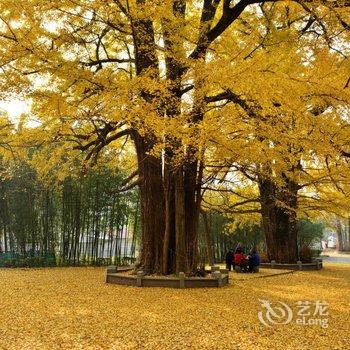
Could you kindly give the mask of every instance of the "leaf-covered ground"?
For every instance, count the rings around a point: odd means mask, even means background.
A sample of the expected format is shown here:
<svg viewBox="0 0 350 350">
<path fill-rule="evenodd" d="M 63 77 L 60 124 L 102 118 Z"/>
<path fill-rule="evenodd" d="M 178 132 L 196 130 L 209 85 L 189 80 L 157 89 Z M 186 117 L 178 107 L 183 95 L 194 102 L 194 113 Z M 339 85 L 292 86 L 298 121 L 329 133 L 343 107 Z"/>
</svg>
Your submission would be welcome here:
<svg viewBox="0 0 350 350">
<path fill-rule="evenodd" d="M 100 268 L 60 268 L 31 270 L 27 269 L 0 269 L 0 349 L 214 349 L 264 349 L 323 350 L 350 350 L 350 265 L 329 265 L 324 270 L 313 272 L 300 272 L 263 278 L 253 275 L 245 278 L 232 273 L 233 282 L 230 286 L 219 289 L 192 289 L 180 290 L 156 288 L 150 289 L 104 284 L 105 270 Z M 329 328 L 291 324 L 266 327 L 259 322 L 257 315 L 261 308 L 259 299 L 284 302 L 293 307 L 295 302 L 323 300 L 329 303 Z"/>
</svg>

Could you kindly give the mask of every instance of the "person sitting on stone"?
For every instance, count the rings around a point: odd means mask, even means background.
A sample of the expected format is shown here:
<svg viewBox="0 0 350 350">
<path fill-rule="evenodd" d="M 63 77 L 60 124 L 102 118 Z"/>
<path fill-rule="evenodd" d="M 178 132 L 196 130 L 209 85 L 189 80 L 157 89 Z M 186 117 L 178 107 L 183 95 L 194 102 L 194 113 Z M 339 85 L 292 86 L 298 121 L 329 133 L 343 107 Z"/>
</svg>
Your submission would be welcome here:
<svg viewBox="0 0 350 350">
<path fill-rule="evenodd" d="M 251 272 L 257 272 L 260 264 L 260 257 L 256 250 L 255 249 L 251 249 L 248 256 L 248 271 Z"/>
<path fill-rule="evenodd" d="M 246 259 L 242 251 L 238 252 L 237 251 L 234 255 L 234 262 L 236 271 L 241 271 L 245 272 L 247 266 Z"/>
</svg>

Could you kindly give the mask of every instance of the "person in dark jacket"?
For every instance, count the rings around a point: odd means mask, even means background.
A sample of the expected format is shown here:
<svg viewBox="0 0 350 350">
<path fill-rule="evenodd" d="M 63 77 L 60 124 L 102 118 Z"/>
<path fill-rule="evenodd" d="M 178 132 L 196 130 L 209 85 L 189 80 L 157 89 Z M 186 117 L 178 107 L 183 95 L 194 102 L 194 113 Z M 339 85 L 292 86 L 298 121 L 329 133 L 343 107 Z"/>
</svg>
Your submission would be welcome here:
<svg viewBox="0 0 350 350">
<path fill-rule="evenodd" d="M 234 254 L 239 253 L 244 253 L 244 249 L 243 244 L 239 242 L 236 247 L 234 253 Z"/>
<path fill-rule="evenodd" d="M 248 271 L 251 272 L 257 271 L 260 264 L 260 257 L 255 249 L 251 249 L 248 256 Z"/>
<path fill-rule="evenodd" d="M 233 264 L 234 257 L 233 250 L 231 249 L 227 252 L 225 260 L 226 264 L 226 267 L 230 272 Z"/>
</svg>

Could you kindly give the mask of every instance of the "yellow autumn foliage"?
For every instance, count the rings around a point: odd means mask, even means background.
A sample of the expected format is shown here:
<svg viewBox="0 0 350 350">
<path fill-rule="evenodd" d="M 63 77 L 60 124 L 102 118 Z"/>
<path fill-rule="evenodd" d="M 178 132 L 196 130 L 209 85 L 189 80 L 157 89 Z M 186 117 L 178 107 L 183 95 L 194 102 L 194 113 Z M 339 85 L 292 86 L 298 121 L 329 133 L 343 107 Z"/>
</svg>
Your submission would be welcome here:
<svg viewBox="0 0 350 350">
<path fill-rule="evenodd" d="M 39 349 L 87 349 L 92 350 L 121 349 L 226 349 L 269 350 L 273 349 L 300 350 L 344 350 L 350 347 L 349 333 L 350 273 L 349 265 L 327 264 L 324 270 L 309 272 L 299 272 L 263 278 L 258 276 L 268 276 L 269 272 L 250 275 L 232 273 L 230 286 L 218 289 L 190 289 L 180 290 L 157 288 L 140 288 L 105 284 L 104 269 L 98 268 L 5 269 L 0 269 L 1 286 L 0 312 L 1 326 L 0 348 L 10 350 Z M 294 323 L 267 327 L 259 322 L 258 313 L 261 309 L 259 299 L 284 302 L 292 307 L 298 301 L 324 301 L 328 303 L 328 328 L 322 328 L 318 325 L 298 325 Z"/>
<path fill-rule="evenodd" d="M 12 138 L 16 146 L 35 150 L 31 160 L 43 177 L 54 177 L 61 180 L 76 169 L 101 161 L 111 167 L 120 166 L 131 172 L 138 167 L 134 146 L 135 133 L 144 139 L 151 138 L 150 153 L 161 159 L 171 149 L 171 162 L 176 167 L 194 156 L 203 162 L 205 177 L 219 181 L 209 164 L 224 165 L 230 172 L 232 165 L 238 165 L 240 181 L 249 188 L 238 190 L 251 193 L 250 200 L 256 199 L 257 189 L 253 182 L 245 182 L 243 174 L 254 177 L 269 177 L 282 187 L 286 177 L 302 187 L 300 215 L 312 215 L 315 210 L 345 207 L 349 182 L 348 157 L 342 156 L 349 151 L 349 29 L 348 1 L 275 1 L 267 3 L 222 1 L 137 1 L 87 0 L 50 2 L 39 0 L 7 0 L 0 3 L 0 58 L 2 70 L 0 74 L 0 91 L 3 99 L 12 99 L 19 96 L 31 102 L 31 110 L 21 121 L 21 126 Z M 152 61 L 146 69 L 140 69 L 138 50 L 147 50 L 143 64 Z M 213 202 L 227 201 L 228 208 L 239 201 L 236 194 Z M 221 24 L 227 20 L 228 13 L 234 20 L 221 31 Z M 244 210 L 252 211 L 259 207 L 252 201 Z M 337 201 L 332 201 L 334 187 L 343 190 L 336 194 Z M 137 26 L 150 24 L 145 33 Z M 224 188 L 238 192 L 236 187 L 229 186 Z M 317 205 L 324 197 L 326 203 Z"/>
</svg>

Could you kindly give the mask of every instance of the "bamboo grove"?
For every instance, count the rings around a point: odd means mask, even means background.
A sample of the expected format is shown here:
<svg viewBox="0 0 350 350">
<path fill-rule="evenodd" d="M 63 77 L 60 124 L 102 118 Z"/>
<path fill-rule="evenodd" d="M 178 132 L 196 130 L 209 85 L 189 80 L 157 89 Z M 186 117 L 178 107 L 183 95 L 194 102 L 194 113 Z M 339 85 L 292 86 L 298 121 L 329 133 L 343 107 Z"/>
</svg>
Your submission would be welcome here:
<svg viewBox="0 0 350 350">
<path fill-rule="evenodd" d="M 103 169 L 90 171 L 84 176 L 66 178 L 60 186 L 48 186 L 39 180 L 34 170 L 25 164 L 21 164 L 11 169 L 11 177 L 0 182 L 0 230 L 1 234 L 0 245 L 1 250 L 0 261 L 1 266 L 90 265 L 104 265 L 113 263 L 120 265 L 133 263 L 135 259 L 135 251 L 138 244 L 139 219 L 138 198 L 136 191 L 123 194 L 110 192 L 121 184 L 121 174 L 114 174 Z"/>
<path fill-rule="evenodd" d="M 269 258 L 281 262 L 294 262 L 298 259 L 297 234 L 298 218 L 323 211 L 343 214 L 348 210 L 349 126 L 349 1 L 305 0 L 286 1 L 224 0 L 187 1 L 183 0 L 66 0 L 51 2 L 36 0 L 1 1 L 0 57 L 1 61 L 1 92 L 4 98 L 22 98 L 30 103 L 30 112 L 23 116 L 17 126 L 18 132 L 2 141 L 3 149 L 33 147 L 41 148 L 33 157 L 40 172 L 69 172 L 78 153 L 85 156 L 85 166 L 96 164 L 104 157 L 117 167 L 121 162 L 129 174 L 127 188 L 138 186 L 140 193 L 141 248 L 138 267 L 147 273 L 194 273 L 198 265 L 198 231 L 200 211 L 209 206 L 226 209 L 226 214 L 260 217 L 264 230 Z M 212 193 L 228 193 L 222 198 Z"/>
</svg>

